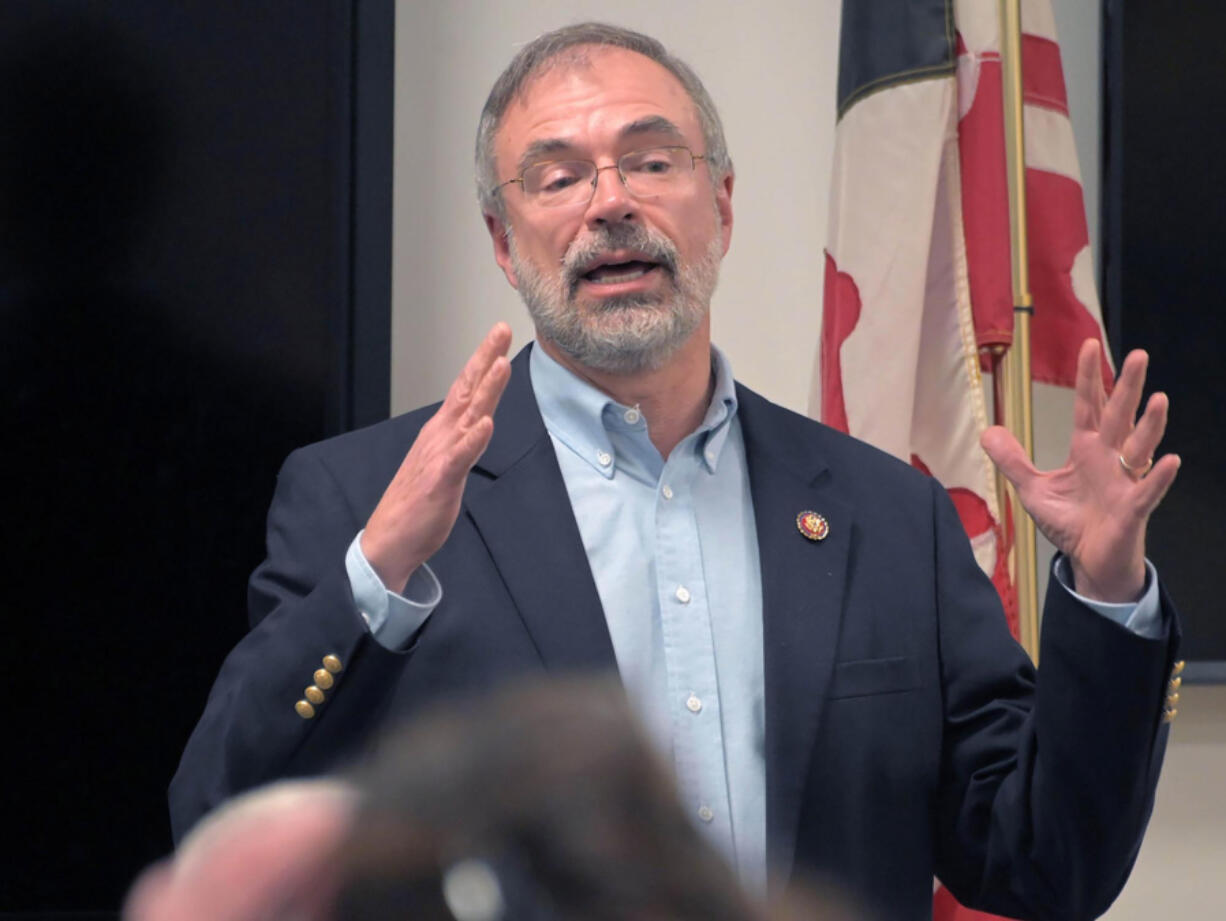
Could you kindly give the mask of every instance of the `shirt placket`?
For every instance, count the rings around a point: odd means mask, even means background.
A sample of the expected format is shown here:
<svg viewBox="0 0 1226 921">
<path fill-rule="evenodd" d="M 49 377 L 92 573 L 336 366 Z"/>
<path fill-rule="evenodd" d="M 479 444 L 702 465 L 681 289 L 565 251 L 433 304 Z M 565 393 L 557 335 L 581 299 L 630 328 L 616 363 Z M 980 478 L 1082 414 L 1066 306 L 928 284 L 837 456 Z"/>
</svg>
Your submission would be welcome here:
<svg viewBox="0 0 1226 921">
<path fill-rule="evenodd" d="M 674 450 L 661 475 L 657 491 L 656 514 L 656 586 L 661 619 L 669 710 L 673 727 L 674 758 L 682 796 L 692 814 L 731 859 L 735 859 L 710 608 L 703 566 L 692 489 L 694 478 L 705 474 L 697 451 L 698 437 L 693 435 Z"/>
</svg>

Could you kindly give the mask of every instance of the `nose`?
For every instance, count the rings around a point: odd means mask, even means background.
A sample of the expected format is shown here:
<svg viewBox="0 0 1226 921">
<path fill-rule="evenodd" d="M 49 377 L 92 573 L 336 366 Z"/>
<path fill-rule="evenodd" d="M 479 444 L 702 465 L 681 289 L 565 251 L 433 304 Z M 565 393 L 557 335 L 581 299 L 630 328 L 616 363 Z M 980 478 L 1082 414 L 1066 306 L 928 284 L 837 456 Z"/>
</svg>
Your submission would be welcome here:
<svg viewBox="0 0 1226 921">
<path fill-rule="evenodd" d="M 594 190 L 585 215 L 585 220 L 589 228 L 593 228 L 611 223 L 617 223 L 634 220 L 637 216 L 638 204 L 625 185 L 616 164 L 597 167 Z"/>
</svg>

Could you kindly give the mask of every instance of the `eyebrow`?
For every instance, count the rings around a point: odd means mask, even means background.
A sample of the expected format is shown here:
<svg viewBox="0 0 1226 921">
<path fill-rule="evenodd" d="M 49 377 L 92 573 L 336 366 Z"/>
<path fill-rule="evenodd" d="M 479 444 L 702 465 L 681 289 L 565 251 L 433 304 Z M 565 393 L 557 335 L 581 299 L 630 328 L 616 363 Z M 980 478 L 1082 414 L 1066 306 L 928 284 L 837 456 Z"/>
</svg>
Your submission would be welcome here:
<svg viewBox="0 0 1226 921">
<path fill-rule="evenodd" d="M 644 134 L 656 134 L 665 135 L 678 140 L 686 140 L 680 128 L 668 119 L 659 115 L 654 115 L 639 119 L 624 126 L 619 133 L 619 138 L 623 139 Z"/>
<path fill-rule="evenodd" d="M 525 150 L 518 162 L 518 171 L 520 175 L 537 162 L 552 154 L 573 149 L 572 143 L 564 139 L 558 138 L 547 138 L 533 141 Z"/>
<path fill-rule="evenodd" d="M 685 136 L 679 127 L 666 117 L 658 115 L 653 115 L 638 119 L 622 127 L 618 134 L 620 140 L 645 135 L 664 135 L 671 139 L 685 142 Z M 573 150 L 574 146 L 572 141 L 562 138 L 543 138 L 530 143 L 520 158 L 518 164 L 520 174 L 541 160 L 558 153 Z"/>
</svg>

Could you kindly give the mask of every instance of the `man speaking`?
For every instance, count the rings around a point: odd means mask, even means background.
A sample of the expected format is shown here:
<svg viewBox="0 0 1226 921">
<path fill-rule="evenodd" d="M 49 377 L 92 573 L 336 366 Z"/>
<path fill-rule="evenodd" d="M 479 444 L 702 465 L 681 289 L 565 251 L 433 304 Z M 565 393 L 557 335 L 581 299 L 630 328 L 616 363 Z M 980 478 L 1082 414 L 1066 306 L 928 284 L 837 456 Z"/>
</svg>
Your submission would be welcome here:
<svg viewBox="0 0 1226 921">
<path fill-rule="evenodd" d="M 1165 429 L 1166 397 L 1154 396 L 1136 424 L 1146 356 L 1130 354 L 1109 399 L 1102 390 L 1096 345 L 1082 348 L 1070 460 L 1060 471 L 1038 473 L 1006 432 L 990 429 L 983 444 L 1060 552 L 1045 609 L 1041 682 L 1008 632 L 995 590 L 977 566 L 952 505 L 938 483 L 874 449 L 779 407 L 735 383 L 727 358 L 710 344 L 709 303 L 732 232 L 734 176 L 716 108 L 693 72 L 646 35 L 588 23 L 546 34 L 522 49 L 493 87 L 479 123 L 476 162 L 480 201 L 498 265 L 529 307 L 538 339 L 508 362 L 509 328 L 495 325 L 439 404 L 294 452 L 281 471 L 268 525 L 268 556 L 250 580 L 250 632 L 226 660 L 170 790 L 176 836 L 230 794 L 276 777 L 324 772 L 358 751 L 380 726 L 431 700 L 539 672 L 616 669 L 644 724 L 674 764 L 683 803 L 754 889 L 794 872 L 832 874 L 891 918 L 928 918 L 934 873 L 965 903 L 1015 917 L 1089 918 L 1103 912 L 1123 884 L 1144 832 L 1167 734 L 1163 712 L 1177 639 L 1175 617 L 1143 555 L 1146 521 L 1177 473 L 1179 458 L 1164 456 L 1142 475 Z"/>
</svg>

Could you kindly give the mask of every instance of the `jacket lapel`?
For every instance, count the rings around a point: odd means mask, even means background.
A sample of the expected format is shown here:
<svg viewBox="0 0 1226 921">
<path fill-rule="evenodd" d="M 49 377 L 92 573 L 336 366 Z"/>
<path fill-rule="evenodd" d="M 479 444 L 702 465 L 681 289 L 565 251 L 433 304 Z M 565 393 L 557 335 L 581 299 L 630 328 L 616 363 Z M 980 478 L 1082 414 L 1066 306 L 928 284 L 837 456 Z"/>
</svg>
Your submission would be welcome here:
<svg viewBox="0 0 1226 921">
<path fill-rule="evenodd" d="M 539 414 L 529 376 L 529 344 L 512 361 L 512 375 L 495 415 L 495 434 L 469 479 L 463 505 L 485 544 L 544 663 L 550 671 L 616 668 L 616 662 L 607 624 L 552 444 Z"/>
<path fill-rule="evenodd" d="M 773 869 L 786 879 L 793 861 L 800 808 L 824 701 L 832 675 L 839 633 L 853 521 L 852 509 L 833 495 L 815 437 L 819 430 L 810 423 L 739 386 L 738 399 L 755 515 L 762 574 L 768 858 Z M 815 511 L 827 520 L 830 533 L 818 542 L 804 537 L 797 525 L 797 515 L 804 511 Z"/>
</svg>

